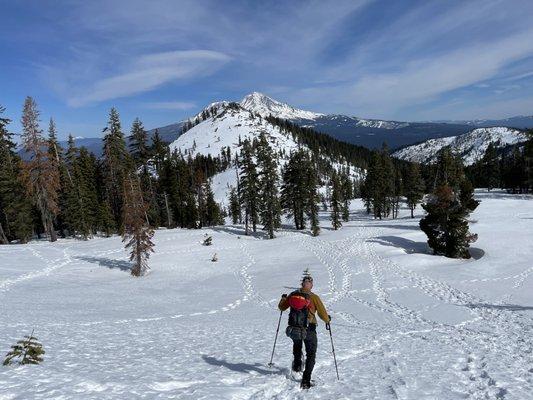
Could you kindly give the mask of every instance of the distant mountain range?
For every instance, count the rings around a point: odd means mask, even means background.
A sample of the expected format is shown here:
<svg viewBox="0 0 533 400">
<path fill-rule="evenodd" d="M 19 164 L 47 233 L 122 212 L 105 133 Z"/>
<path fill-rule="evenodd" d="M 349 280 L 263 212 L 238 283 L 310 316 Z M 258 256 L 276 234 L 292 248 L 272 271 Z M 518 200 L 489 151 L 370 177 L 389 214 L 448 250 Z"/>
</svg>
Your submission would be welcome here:
<svg viewBox="0 0 533 400">
<path fill-rule="evenodd" d="M 424 141 L 430 139 L 451 137 L 461 135 L 470 131 L 475 127 L 486 127 L 497 126 L 517 128 L 533 128 L 533 116 L 520 116 L 499 120 L 443 121 L 417 122 L 409 122 L 368 119 L 352 116 L 333 114 L 325 114 L 298 109 L 282 102 L 277 101 L 261 93 L 253 92 L 242 99 L 239 104 L 244 109 L 264 117 L 269 115 L 289 120 L 299 125 L 312 128 L 320 132 L 325 133 L 339 140 L 371 148 L 380 148 L 384 142 L 392 149 L 396 149 Z M 157 128 L 163 140 L 168 143 L 173 142 L 182 132 L 183 127 L 189 120 L 193 121 L 201 112 L 189 119 L 165 126 Z M 77 147 L 85 146 L 97 156 L 101 156 L 102 150 L 102 138 L 81 138 L 76 140 Z M 209 105 L 206 109 L 230 103 L 226 101 L 221 101 Z M 154 133 L 155 129 L 150 129 L 148 133 L 151 138 Z"/>
<path fill-rule="evenodd" d="M 409 161 L 424 163 L 429 163 L 436 160 L 438 152 L 444 147 L 449 146 L 454 153 L 460 155 L 465 165 L 471 165 L 482 158 L 491 142 L 499 149 L 525 142 L 529 138 L 524 131 L 505 127 L 491 127 L 489 128 L 477 128 L 465 134 L 459 136 L 431 139 L 418 144 L 405 147 L 393 153 L 393 157 Z"/>
</svg>

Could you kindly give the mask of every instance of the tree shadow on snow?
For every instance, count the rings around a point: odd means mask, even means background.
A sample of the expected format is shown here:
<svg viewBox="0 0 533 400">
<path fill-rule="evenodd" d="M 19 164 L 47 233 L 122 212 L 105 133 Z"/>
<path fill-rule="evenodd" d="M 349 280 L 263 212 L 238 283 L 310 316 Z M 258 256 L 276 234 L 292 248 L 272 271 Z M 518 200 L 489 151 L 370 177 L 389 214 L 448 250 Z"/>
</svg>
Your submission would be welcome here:
<svg viewBox="0 0 533 400">
<path fill-rule="evenodd" d="M 216 232 L 220 232 L 227 233 L 232 235 L 241 236 L 256 237 L 254 238 L 264 239 L 268 238 L 268 234 L 266 231 L 262 231 L 258 226 L 257 232 L 253 232 L 250 226 L 249 234 L 247 236 L 244 228 L 239 225 L 224 225 L 222 226 L 215 226 L 210 228 Z"/>
<path fill-rule="evenodd" d="M 529 306 L 511 305 L 507 304 L 503 305 L 498 305 L 482 303 L 472 303 L 468 304 L 465 304 L 466 307 L 473 308 L 484 308 L 495 309 L 513 311 L 524 311 L 533 310 L 533 306 Z"/>
<path fill-rule="evenodd" d="M 409 254 L 417 253 L 424 254 L 432 254 L 431 250 L 427 244 L 427 242 L 417 242 L 404 238 L 396 236 L 379 236 L 374 239 L 368 240 L 368 242 L 381 244 L 382 245 L 395 247 L 404 249 L 405 252 Z"/>
<path fill-rule="evenodd" d="M 417 225 L 411 225 L 397 224 L 399 225 L 391 224 L 385 224 L 379 223 L 378 219 L 377 223 L 369 225 L 364 225 L 364 227 L 378 227 L 395 229 L 406 230 L 411 230 L 418 231 L 421 229 L 420 228 L 417 223 Z"/>
<path fill-rule="evenodd" d="M 74 258 L 85 261 L 112 269 L 119 269 L 122 271 L 130 271 L 132 267 L 131 263 L 127 261 L 121 260 L 111 259 L 103 257 L 79 256 L 74 257 Z"/>
<path fill-rule="evenodd" d="M 222 359 L 218 359 L 210 356 L 202 355 L 202 359 L 207 363 L 214 366 L 222 366 L 232 371 L 243 373 L 247 373 L 254 372 L 258 373 L 262 375 L 276 375 L 283 374 L 287 372 L 286 368 L 282 368 L 277 366 L 273 366 L 271 370 L 262 364 L 257 363 L 253 364 L 241 363 L 232 363 Z"/>
</svg>

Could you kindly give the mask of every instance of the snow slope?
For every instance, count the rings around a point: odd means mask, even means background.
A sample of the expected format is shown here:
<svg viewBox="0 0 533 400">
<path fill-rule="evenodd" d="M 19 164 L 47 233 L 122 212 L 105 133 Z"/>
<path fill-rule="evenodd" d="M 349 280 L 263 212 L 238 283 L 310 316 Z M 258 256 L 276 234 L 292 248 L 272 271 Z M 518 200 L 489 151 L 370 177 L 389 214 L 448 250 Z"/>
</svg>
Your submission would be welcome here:
<svg viewBox="0 0 533 400">
<path fill-rule="evenodd" d="M 422 143 L 406 147 L 393 153 L 393 156 L 405 160 L 426 163 L 435 161 L 439 151 L 449 145 L 454 153 L 461 155 L 465 165 L 471 165 L 483 157 L 489 144 L 492 143 L 499 148 L 518 143 L 528 140 L 526 134 L 518 130 L 504 127 L 492 127 L 490 128 L 478 128 L 459 136 L 434 139 L 430 139 Z"/>
<path fill-rule="evenodd" d="M 479 234 L 472 260 L 454 260 L 429 254 L 417 219 L 407 218 L 408 210 L 402 210 L 401 219 L 377 221 L 368 217 L 359 201 L 352 204 L 351 220 L 338 231 L 331 230 L 327 214 L 322 215 L 323 232 L 318 238 L 286 228 L 273 240 L 263 240 L 263 235 L 244 237 L 242 225 L 200 230 L 158 230 L 155 235 L 156 251 L 151 260 L 151 273 L 144 278 L 133 278 L 119 237 L 86 241 L 64 240 L 0 247 L 0 350 L 4 355 L 12 344 L 33 329 L 47 351 L 42 366 L 0 367 L 0 399 L 365 399 L 500 399 L 527 400 L 533 398 L 533 289 L 531 258 L 533 251 L 529 239 L 533 234 L 533 198 L 477 192 L 482 202 L 473 215 L 472 231 Z M 306 393 L 290 378 L 291 342 L 283 333 L 287 317 L 284 313 L 272 368 L 268 368 L 279 312 L 276 307 L 280 294 L 291 290 L 284 287 L 297 285 L 303 269 L 309 267 L 315 277 L 315 292 L 322 296 L 330 314 L 341 381 L 337 383 L 328 334 L 321 321 L 319 326 L 317 362 L 314 375 L 318 385 Z M 200 245 L 205 233 L 213 236 L 213 246 Z M 209 261 L 215 251 L 220 261 Z"/>
</svg>

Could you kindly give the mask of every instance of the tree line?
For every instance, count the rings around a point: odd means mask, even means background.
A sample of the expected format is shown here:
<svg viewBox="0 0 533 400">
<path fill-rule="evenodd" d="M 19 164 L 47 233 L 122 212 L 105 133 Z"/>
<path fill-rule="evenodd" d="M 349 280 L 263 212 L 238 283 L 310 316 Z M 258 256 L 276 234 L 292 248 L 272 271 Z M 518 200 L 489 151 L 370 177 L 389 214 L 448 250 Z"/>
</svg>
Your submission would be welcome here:
<svg viewBox="0 0 533 400">
<path fill-rule="evenodd" d="M 95 235 L 109 236 L 116 233 L 123 236 L 136 267 L 131 271 L 135 275 L 142 275 L 147 269 L 146 261 L 152 247 L 153 229 L 161 226 L 195 228 L 223 223 L 223 211 L 215 201 L 208 179 L 222 169 L 228 161 L 220 157 L 186 156 L 176 152 L 172 153 L 156 132 L 151 144 L 141 121 L 137 119 L 132 123 L 130 140 L 127 146 L 118 112 L 112 107 L 103 139 L 103 156 L 98 159 L 84 147 L 78 148 L 73 137 L 69 136 L 67 147 L 63 149 L 58 142 L 56 125 L 51 118 L 46 136 L 40 126 L 40 113 L 34 100 L 29 96 L 25 101 L 21 120 L 22 126 L 21 142 L 23 158 L 17 153 L 13 135 L 7 128 L 11 121 L 2 115 L 6 110 L 0 106 L 0 243 L 6 244 L 14 241 L 25 243 L 33 237 L 45 237 L 54 242 L 59 236 L 87 239 Z"/>
<path fill-rule="evenodd" d="M 506 147 L 507 148 L 499 149 L 492 143 L 490 143 L 483 157 L 472 165 L 466 168 L 466 173 L 469 178 L 476 187 L 483 187 L 491 190 L 494 188 L 502 188 L 511 193 L 529 193 L 533 192 L 533 130 L 529 130 L 530 139 L 524 143 Z"/>
<path fill-rule="evenodd" d="M 330 209 L 330 218 L 333 229 L 339 229 L 342 225 L 342 221 L 349 221 L 349 202 L 354 196 L 354 186 L 347 166 L 336 169 L 329 164 L 327 169 L 321 168 L 318 155 L 303 147 L 294 150 L 285 158 L 280 158 L 269 143 L 267 134 L 263 132 L 255 140 L 245 139 L 240 144 L 240 157 L 236 159 L 235 166 L 237 177 L 237 187 L 231 188 L 229 196 L 229 213 L 234 224 L 244 224 L 246 235 L 251 231 L 256 232 L 258 224 L 263 225 L 263 229 L 267 231 L 269 238 L 274 238 L 274 232 L 280 228 L 283 214 L 293 220 L 295 229 L 302 230 L 309 227 L 313 236 L 318 236 L 320 232 L 319 211 Z M 328 193 L 320 193 L 320 187 L 325 187 Z"/>
</svg>

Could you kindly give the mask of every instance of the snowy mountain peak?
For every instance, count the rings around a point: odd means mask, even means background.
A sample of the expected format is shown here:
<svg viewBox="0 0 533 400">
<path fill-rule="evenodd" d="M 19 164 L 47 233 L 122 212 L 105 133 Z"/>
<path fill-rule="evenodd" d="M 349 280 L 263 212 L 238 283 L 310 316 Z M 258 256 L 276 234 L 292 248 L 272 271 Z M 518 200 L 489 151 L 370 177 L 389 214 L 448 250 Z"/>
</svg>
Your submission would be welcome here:
<svg viewBox="0 0 533 400">
<path fill-rule="evenodd" d="M 312 120 L 323 115 L 323 114 L 297 109 L 287 104 L 275 100 L 259 92 L 252 92 L 244 97 L 240 103 L 241 106 L 246 109 L 262 116 L 272 115 L 272 116 L 284 119 L 310 119 Z"/>
</svg>

